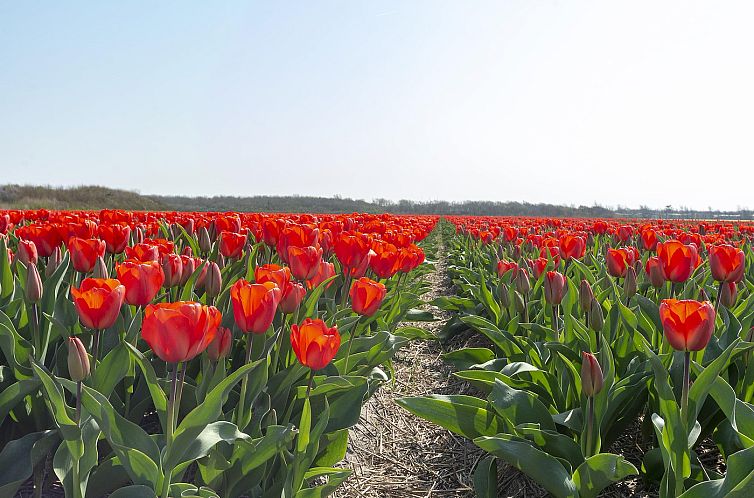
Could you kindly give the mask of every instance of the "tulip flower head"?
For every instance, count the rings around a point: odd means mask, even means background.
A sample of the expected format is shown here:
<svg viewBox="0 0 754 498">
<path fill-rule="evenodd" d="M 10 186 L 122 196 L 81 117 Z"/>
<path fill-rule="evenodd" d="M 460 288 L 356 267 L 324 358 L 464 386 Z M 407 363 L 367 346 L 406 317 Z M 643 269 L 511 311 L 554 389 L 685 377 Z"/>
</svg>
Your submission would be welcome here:
<svg viewBox="0 0 754 498">
<path fill-rule="evenodd" d="M 319 370 L 327 366 L 337 353 L 341 343 L 341 339 L 336 326 L 329 327 L 320 319 L 307 318 L 300 324 L 291 325 L 290 339 L 293 351 L 301 364 L 313 370 Z"/>
<path fill-rule="evenodd" d="M 76 310 L 83 325 L 91 329 L 102 330 L 111 327 L 116 321 L 125 296 L 125 288 L 117 279 L 100 279 L 88 278 L 83 280 L 79 288 L 71 287 L 70 291 Z"/>
<path fill-rule="evenodd" d="M 660 317 L 666 338 L 673 348 L 680 351 L 698 351 L 705 348 L 713 333 L 716 313 L 714 307 L 708 302 L 703 302 L 692 300 L 664 299 L 659 308 Z"/>
</svg>

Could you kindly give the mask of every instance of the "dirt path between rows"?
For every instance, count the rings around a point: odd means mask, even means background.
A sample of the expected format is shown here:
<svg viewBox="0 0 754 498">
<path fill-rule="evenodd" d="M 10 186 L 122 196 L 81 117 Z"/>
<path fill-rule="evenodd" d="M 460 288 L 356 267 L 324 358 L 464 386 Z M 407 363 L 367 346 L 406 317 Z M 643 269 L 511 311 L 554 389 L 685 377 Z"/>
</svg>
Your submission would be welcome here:
<svg viewBox="0 0 754 498">
<path fill-rule="evenodd" d="M 414 416 L 394 403 L 394 398 L 432 394 L 459 394 L 469 387 L 450 375 L 451 370 L 442 359 L 443 348 L 438 342 L 417 340 L 406 346 L 399 352 L 394 362 L 395 383 L 384 384 L 363 408 L 360 422 L 350 432 L 348 451 L 344 465 L 354 470 L 353 474 L 333 495 L 340 498 L 412 497 L 474 497 L 471 472 L 482 453 L 475 445 L 443 429 Z M 446 270 L 446 251 L 440 239 L 434 271 L 424 277 L 431 284 L 431 290 L 422 297 L 428 303 L 438 296 L 450 294 L 451 286 Z M 438 318 L 436 322 L 416 324 L 436 333 L 449 317 L 448 313 L 426 303 L 423 308 L 431 311 Z"/>
</svg>

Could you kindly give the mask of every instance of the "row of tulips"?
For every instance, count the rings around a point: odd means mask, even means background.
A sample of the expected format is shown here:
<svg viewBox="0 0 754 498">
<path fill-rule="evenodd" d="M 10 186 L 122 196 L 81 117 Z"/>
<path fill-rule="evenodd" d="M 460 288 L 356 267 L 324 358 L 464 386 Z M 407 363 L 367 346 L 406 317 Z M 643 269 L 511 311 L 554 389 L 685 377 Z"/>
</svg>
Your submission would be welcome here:
<svg viewBox="0 0 754 498">
<path fill-rule="evenodd" d="M 426 288 L 419 276 L 430 268 L 419 245 L 432 248 L 433 238 L 425 240 L 437 221 L 435 217 L 274 215 L 218 213 L 42 212 L 0 211 L 0 469 L 0 497 L 12 497 L 30 480 L 38 497 L 57 480 L 68 497 L 231 497 L 328 496 L 350 473 L 337 465 L 345 455 L 349 427 L 358 422 L 361 406 L 390 375 L 390 358 L 410 339 L 423 336 L 421 329 L 397 326 L 404 320 L 432 320 L 432 315 L 416 309 Z"/>
<path fill-rule="evenodd" d="M 490 346 L 465 348 L 445 354 L 445 359 L 459 369 L 454 375 L 472 384 L 482 396 L 430 396 L 403 398 L 397 402 L 415 414 L 468 438 L 491 455 L 477 464 L 474 481 L 479 496 L 496 497 L 496 465 L 499 459 L 521 470 L 556 497 L 595 497 L 604 487 L 639 474 L 650 488 L 656 486 L 661 497 L 716 497 L 745 495 L 754 485 L 754 370 L 752 363 L 754 312 L 754 255 L 750 249 L 751 225 L 722 223 L 472 218 L 451 218 L 457 235 L 450 240 L 449 271 L 458 295 L 437 299 L 438 306 L 455 313 L 440 333 L 442 340 L 468 329 L 481 333 Z M 646 450 L 640 462 L 623 457 L 626 432 Z M 697 449 L 703 444 L 714 445 L 726 466 L 710 465 L 701 459 Z"/>
</svg>

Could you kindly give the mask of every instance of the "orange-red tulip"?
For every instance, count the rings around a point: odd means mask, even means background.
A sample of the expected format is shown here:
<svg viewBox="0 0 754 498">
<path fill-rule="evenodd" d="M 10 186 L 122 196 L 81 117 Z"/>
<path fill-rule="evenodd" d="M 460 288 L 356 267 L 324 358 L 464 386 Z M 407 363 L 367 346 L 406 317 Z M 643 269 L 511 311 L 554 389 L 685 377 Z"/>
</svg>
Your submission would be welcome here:
<svg viewBox="0 0 754 498">
<path fill-rule="evenodd" d="M 710 247 L 709 254 L 709 262 L 713 279 L 720 282 L 740 282 L 743 278 L 745 267 L 745 253 L 740 249 L 731 245 L 724 244 L 722 245 L 714 245 Z"/>
<path fill-rule="evenodd" d="M 586 244 L 583 237 L 571 235 L 566 235 L 561 237 L 559 243 L 559 252 L 561 257 L 567 260 L 574 258 L 578 259 L 584 256 L 586 248 Z"/>
<path fill-rule="evenodd" d="M 202 305 L 196 302 L 179 301 L 174 303 L 161 303 L 145 306 L 141 334 L 143 338 L 158 357 L 167 362 L 174 363 L 191 360 L 206 349 L 213 340 L 217 332 L 223 316 L 215 307 Z"/>
<path fill-rule="evenodd" d="M 280 288 L 274 282 L 266 282 L 262 284 L 253 284 L 241 278 L 229 289 L 236 323 L 243 332 L 261 334 L 265 333 L 271 324 L 282 295 Z"/>
<path fill-rule="evenodd" d="M 72 265 L 76 271 L 83 273 L 91 272 L 95 265 L 98 257 L 103 257 L 105 253 L 106 245 L 104 241 L 97 239 L 84 239 L 76 237 L 71 237 L 68 242 L 68 249 L 70 253 Z"/>
<path fill-rule="evenodd" d="M 101 224 L 98 228 L 98 235 L 106 244 L 106 251 L 111 254 L 119 254 L 123 252 L 128 243 L 131 232 L 131 228 L 127 225 L 112 224 L 112 225 Z"/>
<path fill-rule="evenodd" d="M 614 277 L 619 278 L 624 278 L 628 267 L 633 265 L 635 260 L 635 254 L 628 248 L 624 247 L 624 248 L 615 249 L 609 248 L 606 255 L 606 266 L 609 274 Z"/>
<path fill-rule="evenodd" d="M 100 279 L 88 278 L 83 280 L 79 288 L 71 287 L 70 291 L 78 314 L 83 325 L 88 328 L 101 330 L 109 328 L 115 323 L 124 299 L 125 288 L 117 279 Z"/>
<path fill-rule="evenodd" d="M 337 353 L 340 346 L 341 339 L 336 326 L 329 327 L 320 319 L 313 320 L 307 317 L 300 325 L 295 324 L 291 326 L 290 339 L 293 351 L 301 364 L 315 370 L 319 370 L 327 366 Z"/>
<path fill-rule="evenodd" d="M 666 279 L 672 282 L 683 282 L 687 280 L 696 267 L 699 258 L 696 246 L 692 245 L 686 245 L 677 240 L 671 240 L 657 244 L 657 254 L 661 264 Z"/>
<path fill-rule="evenodd" d="M 350 294 L 352 309 L 357 313 L 364 316 L 372 316 L 379 308 L 386 294 L 386 287 L 381 283 L 377 282 L 365 277 L 355 280 L 350 290 Z"/>
<path fill-rule="evenodd" d="M 220 232 L 220 241 L 219 250 L 222 255 L 227 258 L 239 258 L 242 254 L 244 246 L 247 240 L 247 236 L 243 234 L 231 232 Z"/>
<path fill-rule="evenodd" d="M 715 310 L 711 303 L 691 300 L 664 299 L 659 308 L 660 316 L 666 339 L 673 348 L 680 351 L 696 351 L 704 349 L 709 341 L 714 331 L 715 315 Z"/>
<path fill-rule="evenodd" d="M 288 261 L 293 275 L 296 279 L 303 280 L 307 280 L 313 277 L 317 272 L 322 261 L 322 256 L 323 252 L 321 248 L 310 246 L 306 247 L 288 246 Z"/>
<path fill-rule="evenodd" d="M 142 306 L 149 304 L 155 297 L 164 283 L 165 278 L 161 265 L 155 261 L 150 261 L 144 262 L 136 260 L 127 260 L 116 266 L 116 272 L 118 279 L 125 287 L 125 300 L 129 305 Z"/>
</svg>

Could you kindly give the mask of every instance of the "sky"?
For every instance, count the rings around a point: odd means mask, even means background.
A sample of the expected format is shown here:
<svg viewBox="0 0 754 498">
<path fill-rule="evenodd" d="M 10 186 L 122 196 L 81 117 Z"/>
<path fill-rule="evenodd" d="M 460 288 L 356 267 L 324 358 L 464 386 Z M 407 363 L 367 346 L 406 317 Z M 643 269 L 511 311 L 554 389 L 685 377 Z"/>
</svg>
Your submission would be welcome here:
<svg viewBox="0 0 754 498">
<path fill-rule="evenodd" d="M 729 209 L 753 207 L 754 163 L 754 1 L 405 0 L 394 1 L 326 0 L 251 2 L 230 1 L 26 2 L 0 0 L 0 183 L 68 185 L 96 184 L 154 194 L 215 195 L 269 195 L 288 194 L 420 200 L 507 200 L 583 205 L 674 207 Z"/>
</svg>

